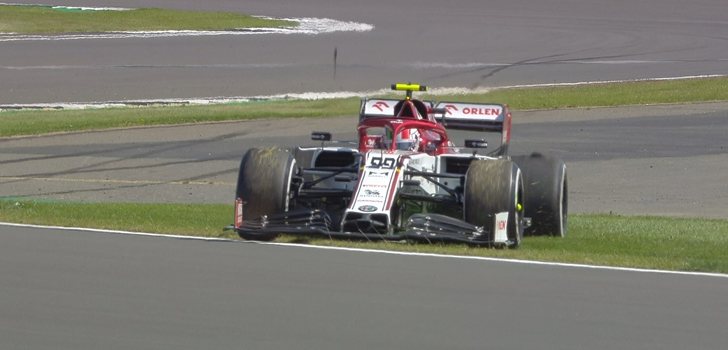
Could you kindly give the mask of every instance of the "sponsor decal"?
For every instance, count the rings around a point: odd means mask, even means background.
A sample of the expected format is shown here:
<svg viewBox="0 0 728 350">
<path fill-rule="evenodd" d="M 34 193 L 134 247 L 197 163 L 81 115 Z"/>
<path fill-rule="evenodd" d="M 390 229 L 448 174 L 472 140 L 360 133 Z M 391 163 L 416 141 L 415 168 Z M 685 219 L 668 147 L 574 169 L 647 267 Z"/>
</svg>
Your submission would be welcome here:
<svg viewBox="0 0 728 350">
<path fill-rule="evenodd" d="M 376 190 L 364 190 L 364 195 L 370 197 L 380 197 L 382 196 L 380 192 Z"/>
<path fill-rule="evenodd" d="M 456 111 L 460 111 L 459 110 L 456 106 L 451 104 L 448 104 L 444 106 L 445 110 L 446 108 L 447 114 L 453 114 L 452 111 L 452 110 Z"/>
<path fill-rule="evenodd" d="M 377 146 L 378 142 L 377 138 L 375 137 L 368 137 L 366 141 L 366 144 L 367 148 L 371 148 Z"/>
<path fill-rule="evenodd" d="M 377 211 L 377 207 L 375 206 L 369 205 L 366 205 L 358 207 L 358 210 L 364 212 L 373 212 Z"/>
<path fill-rule="evenodd" d="M 371 100 L 367 100 L 366 104 L 364 107 L 364 114 L 372 116 L 393 116 L 394 114 L 393 106 L 398 101 L 394 100 L 378 99 Z"/>
<path fill-rule="evenodd" d="M 368 171 L 367 175 L 373 177 L 389 177 L 390 172 L 388 171 L 381 171 L 375 170 L 371 170 L 369 171 Z"/>
<path fill-rule="evenodd" d="M 378 101 L 371 107 L 377 109 L 382 112 L 386 111 L 384 110 L 387 109 L 387 111 L 390 107 L 386 102 L 382 101 Z"/>
<path fill-rule="evenodd" d="M 499 116 L 501 113 L 500 109 L 496 108 L 483 108 L 477 107 L 469 108 L 465 108 L 464 107 L 462 113 L 468 115 L 468 114 L 477 115 Z"/>
<path fill-rule="evenodd" d="M 502 112 L 502 108 L 498 105 L 476 104 L 449 103 L 444 105 L 443 107 L 446 111 L 446 115 L 451 118 L 486 117 L 491 120 L 500 116 Z"/>
<path fill-rule="evenodd" d="M 495 215 L 495 220 L 494 229 L 495 233 L 494 237 L 494 241 L 498 243 L 504 243 L 508 240 L 507 233 L 507 225 L 509 217 L 509 212 L 500 212 Z"/>
<path fill-rule="evenodd" d="M 235 228 L 240 228 L 243 224 L 243 206 L 244 202 L 243 202 L 242 198 L 236 198 L 235 203 L 235 213 L 234 224 Z"/>
<path fill-rule="evenodd" d="M 377 211 L 385 209 L 388 198 L 391 196 L 391 192 L 393 185 L 393 178 L 396 177 L 396 169 L 399 156 L 395 155 L 392 156 L 378 152 L 367 154 L 366 165 L 360 182 L 354 198 L 350 207 L 352 209 L 357 208 L 357 210 L 364 212 L 370 212 L 360 208 L 368 205 L 375 206 Z"/>
</svg>

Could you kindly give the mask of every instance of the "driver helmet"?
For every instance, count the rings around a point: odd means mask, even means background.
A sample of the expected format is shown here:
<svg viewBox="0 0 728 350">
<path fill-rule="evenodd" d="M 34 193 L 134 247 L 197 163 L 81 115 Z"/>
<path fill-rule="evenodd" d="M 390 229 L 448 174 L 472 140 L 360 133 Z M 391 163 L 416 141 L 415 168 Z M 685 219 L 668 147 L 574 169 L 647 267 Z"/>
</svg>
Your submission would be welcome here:
<svg viewBox="0 0 728 350">
<path fill-rule="evenodd" d="M 396 136 L 395 141 L 396 145 L 396 149 L 402 150 L 417 151 L 421 138 L 420 133 L 417 129 L 413 128 L 411 129 L 404 129 Z"/>
</svg>

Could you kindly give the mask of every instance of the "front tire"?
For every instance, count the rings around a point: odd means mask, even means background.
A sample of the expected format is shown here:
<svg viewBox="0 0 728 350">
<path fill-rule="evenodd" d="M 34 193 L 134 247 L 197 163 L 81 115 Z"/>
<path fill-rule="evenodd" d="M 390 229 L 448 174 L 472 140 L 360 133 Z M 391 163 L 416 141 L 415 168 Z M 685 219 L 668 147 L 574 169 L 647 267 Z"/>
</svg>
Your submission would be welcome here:
<svg viewBox="0 0 728 350">
<path fill-rule="evenodd" d="M 296 167 L 296 162 L 293 156 L 289 151 L 277 148 L 253 148 L 248 151 L 242 159 L 240 167 L 236 193 L 238 198 L 243 199 L 243 220 L 260 220 L 263 216 L 287 212 L 289 210 L 291 181 Z M 264 232 L 258 233 L 249 231 L 237 230 L 238 234 L 244 239 L 251 240 L 269 241 L 276 238 L 277 233 Z"/>
<path fill-rule="evenodd" d="M 511 158 L 522 169 L 525 185 L 525 216 L 531 218 L 533 224 L 525 230 L 526 235 L 548 235 L 560 237 L 565 237 L 567 231 L 568 195 L 566 164 L 560 159 L 543 155 L 538 152 L 527 156 L 515 156 Z"/>
<path fill-rule="evenodd" d="M 520 169 L 516 164 L 508 160 L 476 160 L 471 163 L 466 174 L 464 192 L 464 205 L 463 209 L 465 221 L 477 226 L 482 226 L 489 230 L 493 230 L 493 239 L 495 234 L 495 214 L 501 212 L 508 212 L 507 235 L 511 247 L 515 248 L 520 245 L 523 235 L 523 181 Z"/>
</svg>

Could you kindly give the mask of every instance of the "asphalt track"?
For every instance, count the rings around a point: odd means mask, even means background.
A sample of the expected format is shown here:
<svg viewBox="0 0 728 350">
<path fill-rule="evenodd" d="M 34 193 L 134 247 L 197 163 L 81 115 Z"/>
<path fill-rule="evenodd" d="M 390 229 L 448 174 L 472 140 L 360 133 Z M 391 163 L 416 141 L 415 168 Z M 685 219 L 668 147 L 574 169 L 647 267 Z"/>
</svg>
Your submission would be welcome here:
<svg viewBox="0 0 728 350">
<path fill-rule="evenodd" d="M 212 242 L 74 231 L 61 232 L 43 229 L 0 226 L 0 348 L 9 349 L 231 349 L 486 349 L 723 349 L 726 343 L 728 278 L 534 265 L 440 257 L 411 256 L 226 242 Z"/>
<path fill-rule="evenodd" d="M 405 348 L 722 349 L 726 343 L 726 278 L 585 269 L 426 257 L 413 257 L 222 242 L 206 242 L 0 226 L 0 348 L 153 348 L 166 349 L 233 348 Z M 94 1 L 99 5 L 222 9 L 277 16 L 317 16 L 375 24 L 372 33 L 337 33 L 313 37 L 282 37 L 139 39 L 0 43 L 0 103 L 98 101 L 146 98 L 253 95 L 286 92 L 378 89 L 393 80 L 417 80 L 437 86 L 485 86 L 726 73 L 726 15 L 722 1 L 649 1 L 609 4 L 599 1 L 474 1 L 427 3 L 421 1 L 333 3 L 322 1 L 212 1 Z M 539 148 L 564 157 L 569 164 L 572 212 L 602 212 L 727 217 L 726 104 L 705 104 L 689 106 L 522 112 L 516 121 L 513 140 L 516 153 Z M 351 133 L 353 117 L 297 123 L 268 121 L 112 131 L 0 140 L 0 196 L 108 201 L 230 202 L 238 158 L 251 144 L 301 144 L 310 130 L 327 128 L 344 139 Z M 337 77 L 333 79 L 333 47 L 339 50 Z"/>
<path fill-rule="evenodd" d="M 485 87 L 524 84 L 651 78 L 728 73 L 728 17 L 724 0 L 660 0 L 634 1 L 570 0 L 527 0 L 381 1 L 274 0 L 254 1 L 218 0 L 203 1 L 183 0 L 120 1 L 98 0 L 91 3 L 96 6 L 135 7 L 159 7 L 232 11 L 280 17 L 321 17 L 372 24 L 375 30 L 366 33 L 340 32 L 321 35 L 265 35 L 177 38 L 0 42 L 0 103 L 78 102 L 141 99 L 266 95 L 288 92 L 355 91 L 380 89 L 395 81 L 416 81 L 434 86 Z M 68 5 L 67 1 L 48 0 L 43 3 Z M 334 49 L 337 53 L 336 72 L 334 76 Z M 19 0 L 18 3 L 38 3 L 34 0 Z"/>
</svg>

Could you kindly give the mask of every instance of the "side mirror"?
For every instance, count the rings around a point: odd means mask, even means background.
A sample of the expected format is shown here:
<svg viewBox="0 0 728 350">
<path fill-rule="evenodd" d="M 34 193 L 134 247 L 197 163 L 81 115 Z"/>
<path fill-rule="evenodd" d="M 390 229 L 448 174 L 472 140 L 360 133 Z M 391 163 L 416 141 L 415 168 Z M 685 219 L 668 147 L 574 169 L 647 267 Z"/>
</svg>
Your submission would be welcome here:
<svg viewBox="0 0 728 350">
<path fill-rule="evenodd" d="M 333 138 L 332 137 L 331 133 L 327 132 L 312 132 L 311 136 L 311 140 L 318 141 L 323 141 L 321 142 L 329 141 Z"/>
<path fill-rule="evenodd" d="M 486 140 L 482 139 L 483 140 L 465 140 L 465 147 L 468 148 L 484 149 L 488 147 L 488 143 Z"/>
</svg>

